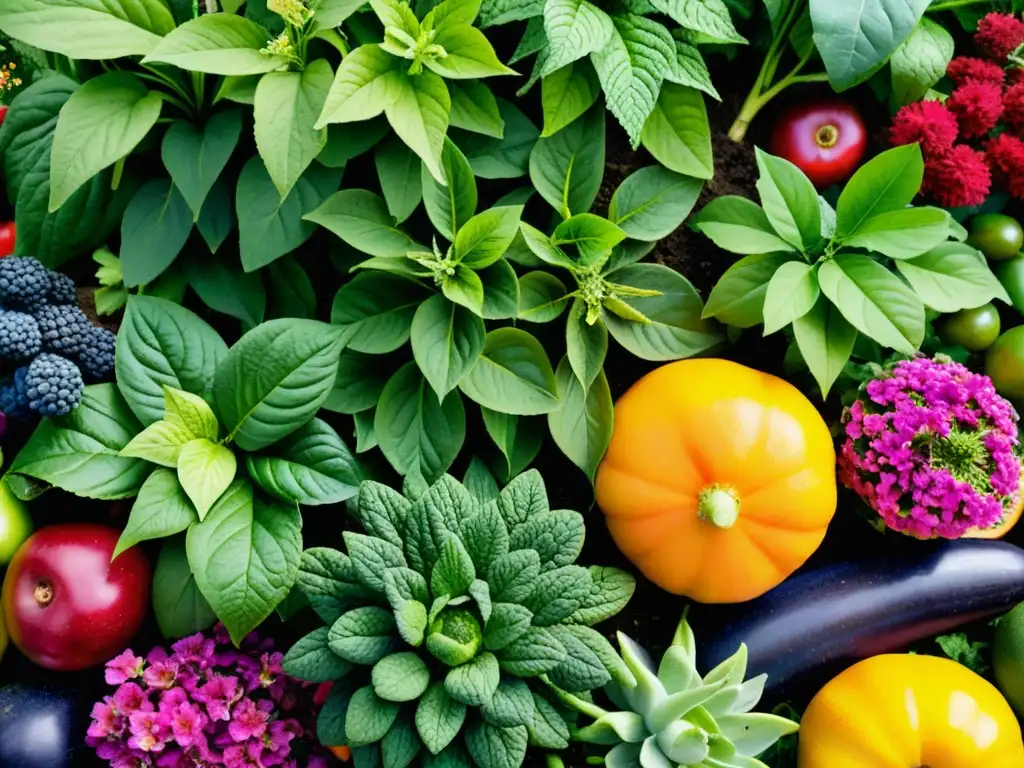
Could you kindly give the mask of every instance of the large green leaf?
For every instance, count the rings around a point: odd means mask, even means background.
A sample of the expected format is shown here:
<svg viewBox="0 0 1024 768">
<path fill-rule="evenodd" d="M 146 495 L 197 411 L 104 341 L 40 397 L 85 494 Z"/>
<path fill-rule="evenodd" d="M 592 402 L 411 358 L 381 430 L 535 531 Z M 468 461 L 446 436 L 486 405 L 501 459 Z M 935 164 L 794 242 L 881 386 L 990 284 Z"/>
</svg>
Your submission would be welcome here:
<svg viewBox="0 0 1024 768">
<path fill-rule="evenodd" d="M 766 292 L 770 280 L 782 265 L 794 259 L 795 255 L 770 253 L 749 255 L 738 261 L 729 268 L 712 290 L 702 313 L 703 317 L 714 317 L 724 323 L 741 328 L 748 328 L 763 322 L 763 309 Z"/>
<path fill-rule="evenodd" d="M 861 0 L 857 2 L 836 4 L 833 0 L 809 0 L 810 15 L 814 33 L 814 43 L 824 62 L 832 87 L 838 91 L 844 91 L 865 81 L 883 66 L 892 54 L 915 28 L 931 0 Z"/>
<path fill-rule="evenodd" d="M 517 178 L 527 175 L 530 155 L 539 135 L 537 128 L 514 104 L 503 99 L 496 99 L 504 127 L 503 138 L 497 139 L 477 134 L 452 132 L 452 138 L 469 160 L 476 176 L 489 179 Z"/>
<path fill-rule="evenodd" d="M 200 521 L 204 520 L 211 507 L 226 490 L 235 476 L 237 468 L 237 460 L 231 448 L 204 438 L 198 438 L 190 441 L 182 447 L 177 461 L 178 479 L 187 496 L 194 506 L 199 517 Z"/>
<path fill-rule="evenodd" d="M 121 244 L 120 257 L 125 287 L 136 287 L 153 281 L 171 265 L 187 241 L 193 225 L 193 217 L 186 201 L 169 178 L 152 178 L 138 190 L 126 209 L 121 225 Z"/>
<path fill-rule="evenodd" d="M 393 218 L 399 222 L 405 221 L 415 210 L 422 200 L 421 179 L 422 162 L 413 151 L 395 136 L 390 136 L 376 147 L 374 157 L 378 178 L 388 211 Z"/>
<path fill-rule="evenodd" d="M 345 343 L 348 349 L 371 354 L 383 354 L 399 348 L 409 339 L 411 323 L 418 307 L 430 294 L 420 283 L 399 276 L 381 272 L 363 272 L 340 288 L 332 305 L 331 322 L 343 328 Z"/>
<path fill-rule="evenodd" d="M 920 100 L 945 74 L 954 52 L 954 39 L 944 26 L 928 18 L 922 18 L 910 35 L 893 54 L 890 63 L 893 92 L 897 102 L 904 105 Z"/>
<path fill-rule="evenodd" d="M 270 615 L 274 609 L 289 593 L 297 576 L 302 547 L 301 518 L 297 506 L 269 500 L 255 493 L 248 480 L 240 479 L 233 482 L 209 512 L 204 521 L 190 526 L 186 540 L 188 559 L 200 591 L 228 630 L 233 641 L 238 644 L 249 632 Z"/>
<path fill-rule="evenodd" d="M 402 59 L 388 53 L 374 43 L 360 46 L 344 57 L 337 71 L 316 127 L 321 128 L 330 123 L 360 122 L 378 116 L 398 98 L 405 82 L 401 68 Z"/>
<path fill-rule="evenodd" d="M 89 80 L 73 94 L 61 110 L 54 135 L 50 161 L 50 189 L 49 212 L 56 211 L 71 195 L 96 174 L 128 155 L 150 132 L 160 115 L 163 100 L 159 92 L 152 92 L 132 73 L 117 70 Z"/>
<path fill-rule="evenodd" d="M 286 66 L 288 62 L 283 57 L 262 52 L 272 37 L 266 28 L 244 17 L 226 13 L 202 15 L 183 24 L 166 35 L 144 60 L 146 64 L 159 63 L 170 64 L 185 70 L 227 76 L 255 75 L 272 72 Z"/>
<path fill-rule="evenodd" d="M 304 218 L 329 230 L 355 249 L 373 256 L 388 258 L 403 258 L 411 251 L 421 251 L 425 249 L 398 227 L 385 202 L 375 194 L 363 189 L 345 189 L 332 195 L 316 209 L 307 214 Z"/>
<path fill-rule="evenodd" d="M 821 239 L 821 214 L 817 192 L 809 179 L 798 167 L 786 159 L 774 156 L 755 148 L 759 177 L 757 185 L 764 212 L 775 231 L 788 243 L 802 252 L 809 252 Z"/>
<path fill-rule="evenodd" d="M 609 219 L 616 224 L 631 238 L 646 241 L 656 241 L 666 237 L 679 227 L 692 209 L 703 187 L 703 182 L 695 178 L 681 175 L 659 166 L 650 166 L 638 170 L 625 179 L 612 196 L 608 210 Z"/>
<path fill-rule="evenodd" d="M 212 403 L 212 385 L 214 373 L 219 363 L 227 354 L 227 346 L 213 328 L 189 310 L 167 300 L 146 296 L 131 296 L 128 300 L 115 348 L 115 361 L 117 385 L 129 407 L 145 426 L 163 419 L 165 405 L 164 386 L 193 393 Z"/>
<path fill-rule="evenodd" d="M 263 321 L 266 313 L 267 298 L 262 272 L 244 272 L 236 258 L 223 256 L 211 257 L 196 253 L 188 255 L 184 262 L 184 272 L 189 284 L 205 305 L 216 311 L 241 320 L 245 328 L 252 327 Z"/>
<path fill-rule="evenodd" d="M 730 3 L 726 0 L 654 0 L 653 5 L 681 25 L 684 29 L 704 35 L 716 42 L 727 43 L 746 43 L 745 38 L 738 33 L 733 23 L 730 12 Z"/>
<path fill-rule="evenodd" d="M 810 311 L 793 321 L 794 336 L 801 355 L 822 391 L 823 396 L 827 396 L 828 392 L 852 354 L 858 332 L 843 317 L 838 308 L 824 297 L 820 297 Z"/>
<path fill-rule="evenodd" d="M 518 73 L 502 64 L 486 36 L 479 30 L 467 23 L 454 23 L 447 21 L 439 23 L 433 43 L 441 46 L 446 52 L 446 56 L 425 58 L 425 66 L 445 79 L 458 80 L 474 79 L 498 75 L 514 75 Z"/>
<path fill-rule="evenodd" d="M 547 137 L 553 135 L 580 117 L 594 104 L 601 92 L 601 85 L 590 59 L 581 59 L 556 70 L 542 80 L 543 135 Z"/>
<path fill-rule="evenodd" d="M 418 366 L 440 399 L 446 397 L 459 383 L 476 362 L 484 346 L 485 331 L 483 319 L 461 305 L 449 301 L 442 295 L 436 294 L 418 307 L 411 326 L 411 341 L 413 354 Z"/>
<path fill-rule="evenodd" d="M 154 471 L 141 486 L 124 530 L 118 540 L 113 557 L 143 541 L 168 537 L 186 530 L 197 518 L 195 511 L 172 470 L 162 468 Z"/>
<path fill-rule="evenodd" d="M 456 233 L 475 213 L 478 200 L 477 189 L 472 168 L 465 156 L 451 140 L 445 139 L 441 159 L 441 164 L 445 182 L 441 183 L 436 180 L 424 162 L 422 166 L 422 190 L 425 209 L 431 222 L 436 230 L 450 242 L 454 242 Z"/>
<path fill-rule="evenodd" d="M 905 208 L 918 193 L 923 177 L 924 164 L 920 148 L 916 143 L 896 147 L 878 155 L 860 167 L 846 185 L 839 198 L 836 211 L 836 237 L 843 238 L 854 234 L 864 222 L 877 215 Z"/>
<path fill-rule="evenodd" d="M 416 76 L 402 75 L 396 79 L 396 96 L 385 108 L 385 114 L 397 134 L 423 161 L 428 170 L 438 182 L 443 184 L 446 180 L 442 166 L 442 156 L 451 108 L 451 100 L 444 80 L 433 72 L 425 71 Z"/>
<path fill-rule="evenodd" d="M 604 372 L 600 371 L 587 389 L 574 373 L 567 358 L 562 358 L 556 374 L 560 403 L 559 408 L 547 415 L 549 428 L 555 442 L 565 455 L 593 481 L 597 467 L 611 439 L 614 415 L 612 397 Z"/>
<path fill-rule="evenodd" d="M 945 210 L 933 207 L 919 207 L 902 209 L 878 214 L 868 219 L 845 241 L 845 245 L 883 254 L 894 259 L 903 259 L 918 256 L 947 241 L 950 233 L 950 216 Z"/>
<path fill-rule="evenodd" d="M 523 472 L 535 459 L 546 437 L 543 417 L 526 417 L 498 412 L 482 406 L 481 413 L 486 431 L 503 456 L 502 478 L 508 480 Z"/>
<path fill-rule="evenodd" d="M 815 267 L 802 261 L 794 260 L 781 265 L 769 281 L 765 295 L 763 311 L 764 321 L 764 336 L 774 333 L 810 311 L 819 298 L 820 290 Z"/>
<path fill-rule="evenodd" d="M 452 103 L 450 119 L 450 126 L 492 137 L 500 140 L 504 134 L 504 122 L 500 113 L 497 101 L 489 88 L 481 82 L 471 80 L 469 81 L 454 81 L 448 84 Z"/>
<path fill-rule="evenodd" d="M 249 451 L 260 450 L 291 433 L 309 421 L 329 394 L 335 377 L 344 334 L 341 328 L 317 321 L 297 319 L 279 319 L 266 322 L 244 335 L 217 367 L 214 384 L 215 401 L 222 424 L 241 449 Z"/>
<path fill-rule="evenodd" d="M 192 211 L 194 220 L 199 221 L 204 202 L 226 166 L 241 134 L 242 126 L 241 112 L 233 109 L 214 112 L 201 130 L 186 120 L 176 120 L 165 133 L 161 148 L 162 161 L 176 187 L 185 199 Z M 211 244 L 211 250 L 217 250 Z"/>
<path fill-rule="evenodd" d="M 709 180 L 714 172 L 710 133 L 706 109 L 701 91 L 672 83 L 664 83 L 655 107 L 643 128 L 641 139 L 644 147 L 665 167 L 679 173 Z"/>
<path fill-rule="evenodd" d="M 583 116 L 553 136 L 539 139 L 530 154 L 529 167 L 530 179 L 543 198 L 566 220 L 574 214 L 588 212 L 597 197 L 603 176 L 605 159 L 605 132 L 604 111 L 602 105 L 596 105 Z"/>
<path fill-rule="evenodd" d="M 596 6 L 586 0 L 548 0 L 544 6 L 544 28 L 548 43 L 548 51 L 541 74 L 546 76 L 571 63 L 601 49 L 610 39 L 614 33 L 612 17 Z"/>
<path fill-rule="evenodd" d="M 550 412 L 558 406 L 557 386 L 550 362 L 540 343 L 530 333 L 514 328 L 501 328 L 487 333 L 484 348 L 475 365 L 462 380 L 459 386 L 466 395 L 481 405 L 500 412 L 519 415 L 536 415 Z"/>
<path fill-rule="evenodd" d="M 737 254 L 763 254 L 771 252 L 791 251 L 795 248 L 780 237 L 773 227 L 763 209 L 751 200 L 733 195 L 716 197 L 703 207 L 698 214 L 690 219 L 690 227 L 706 235 L 719 247 Z"/>
<path fill-rule="evenodd" d="M 964 243 L 952 242 L 942 244 L 915 258 L 897 261 L 896 267 L 927 307 L 941 312 L 948 313 L 980 306 L 996 298 L 1010 304 L 1010 298 L 981 255 L 972 247 Z"/>
<path fill-rule="evenodd" d="M 6 0 L 0 7 L 0 30 L 13 39 L 43 50 L 53 51 L 75 59 L 114 59 L 130 56 L 147 55 L 160 41 L 160 37 L 174 30 L 175 22 L 166 4 L 160 0 L 78 0 L 59 2 L 48 0 Z"/>
<path fill-rule="evenodd" d="M 179 638 L 209 629 L 216 622 L 216 615 L 198 588 L 187 559 L 185 536 L 177 536 L 163 544 L 153 576 L 152 598 L 153 608 L 157 623 L 162 635 L 167 638 Z"/>
<path fill-rule="evenodd" d="M 38 479 L 78 496 L 101 499 L 117 499 L 135 497 L 153 466 L 141 460 L 120 457 L 119 453 L 142 428 L 112 383 L 86 387 L 80 404 L 66 416 L 43 420 L 13 462 L 9 471 Z"/>
<path fill-rule="evenodd" d="M 214 183 L 202 207 L 196 225 L 211 253 L 216 253 L 235 227 L 236 223 L 232 188 L 231 183 L 226 176 L 220 176 Z"/>
</svg>

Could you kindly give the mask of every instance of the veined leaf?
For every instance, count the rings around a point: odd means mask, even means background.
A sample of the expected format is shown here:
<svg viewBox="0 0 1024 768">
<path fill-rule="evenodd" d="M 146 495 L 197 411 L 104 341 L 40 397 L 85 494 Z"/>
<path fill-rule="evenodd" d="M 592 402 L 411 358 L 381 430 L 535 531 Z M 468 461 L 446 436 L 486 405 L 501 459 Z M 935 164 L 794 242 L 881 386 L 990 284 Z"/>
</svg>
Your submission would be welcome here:
<svg viewBox="0 0 1024 768">
<path fill-rule="evenodd" d="M 372 119 L 383 112 L 398 99 L 403 88 L 404 78 L 401 68 L 402 60 L 388 53 L 375 44 L 367 44 L 357 48 L 343 58 L 324 104 L 323 110 L 314 128 L 319 129 L 331 123 L 357 122 Z"/>
<path fill-rule="evenodd" d="M 553 136 L 539 139 L 534 146 L 529 160 L 530 178 L 541 195 L 565 220 L 575 214 L 589 211 L 597 196 L 604 171 L 605 145 L 605 132 L 604 111 L 602 105 L 596 105 L 583 116 Z"/>
<path fill-rule="evenodd" d="M 385 108 L 385 113 L 394 130 L 401 138 L 422 160 L 435 179 L 442 184 L 446 181 L 441 163 L 451 107 L 451 102 L 447 87 L 441 77 L 431 71 L 425 71 L 416 76 L 402 75 L 397 79 L 396 96 Z"/>
<path fill-rule="evenodd" d="M 641 139 L 644 146 L 664 166 L 679 173 L 709 180 L 714 172 L 711 148 L 710 132 L 705 105 L 700 91 L 671 83 L 663 83 L 656 105 L 643 128 Z"/>
<path fill-rule="evenodd" d="M 584 58 L 556 70 L 542 79 L 542 104 L 544 119 L 544 127 L 541 135 L 548 138 L 570 124 L 582 115 L 594 104 L 600 93 L 600 82 L 589 59 Z"/>
<path fill-rule="evenodd" d="M 261 52 L 270 40 L 270 33 L 257 23 L 241 16 L 226 13 L 201 15 L 170 31 L 146 57 L 143 62 L 168 64 L 190 71 L 221 75 L 237 76 L 261 74 L 275 71 L 287 65 L 287 60 L 279 56 Z"/>
<path fill-rule="evenodd" d="M 858 333 L 843 317 L 838 308 L 824 297 L 820 297 L 809 312 L 793 321 L 793 331 L 800 353 L 822 391 L 823 396 L 827 396 L 831 387 L 849 359 Z"/>
<path fill-rule="evenodd" d="M 612 18 L 598 7 L 585 0 L 548 0 L 544 7 L 544 24 L 548 42 L 548 55 L 540 74 L 545 76 L 604 47 L 614 32 Z"/>
</svg>

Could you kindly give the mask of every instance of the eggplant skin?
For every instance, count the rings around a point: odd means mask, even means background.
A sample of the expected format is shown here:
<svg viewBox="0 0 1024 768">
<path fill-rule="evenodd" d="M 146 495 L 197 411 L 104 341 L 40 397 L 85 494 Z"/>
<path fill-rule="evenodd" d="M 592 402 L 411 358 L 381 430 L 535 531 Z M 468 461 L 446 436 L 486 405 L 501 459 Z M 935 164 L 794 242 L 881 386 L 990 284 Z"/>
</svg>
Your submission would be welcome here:
<svg viewBox="0 0 1024 768">
<path fill-rule="evenodd" d="M 1024 549 L 1000 541 L 960 540 L 917 545 L 917 550 L 900 556 L 839 563 L 798 574 L 758 599 L 743 604 L 694 608 L 693 619 L 700 643 L 697 655 L 702 667 L 710 669 L 733 654 L 742 642 L 749 648 L 748 676 L 767 673 L 766 694 L 791 693 L 794 686 L 837 672 L 859 660 L 879 654 L 904 650 L 911 644 L 971 622 L 1005 612 L 1024 599 Z"/>
<path fill-rule="evenodd" d="M 78 716 L 82 707 L 75 697 L 59 689 L 47 687 L 33 687 L 17 684 L 0 687 L 0 766 L 7 768 L 78 768 L 84 764 L 76 759 L 76 752 L 85 734 Z"/>
</svg>

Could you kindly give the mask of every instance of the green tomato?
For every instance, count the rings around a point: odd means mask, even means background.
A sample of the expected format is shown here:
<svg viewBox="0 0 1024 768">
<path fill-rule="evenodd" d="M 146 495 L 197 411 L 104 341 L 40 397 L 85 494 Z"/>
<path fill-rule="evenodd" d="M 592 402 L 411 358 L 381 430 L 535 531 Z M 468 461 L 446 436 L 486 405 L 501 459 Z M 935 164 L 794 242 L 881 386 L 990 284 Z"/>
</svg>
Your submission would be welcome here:
<svg viewBox="0 0 1024 768">
<path fill-rule="evenodd" d="M 967 242 L 982 251 L 989 260 L 1002 261 L 1014 258 L 1024 245 L 1024 229 L 1018 221 L 1004 214 L 989 213 L 976 215 L 971 221 L 970 234 Z"/>
<path fill-rule="evenodd" d="M 985 359 L 985 372 L 992 380 L 997 391 L 1005 397 L 1017 400 L 1024 399 L 1024 326 L 1018 326 L 1003 333 L 987 351 Z"/>
<path fill-rule="evenodd" d="M 1015 309 L 1019 312 L 1024 313 L 1024 257 L 1017 257 L 998 264 L 994 266 L 993 271 L 1007 292 Z"/>
<path fill-rule="evenodd" d="M 9 563 L 20 546 L 29 537 L 33 529 L 31 518 L 25 504 L 15 497 L 6 482 L 0 481 L 0 566 L 4 566 Z"/>
<path fill-rule="evenodd" d="M 1000 335 L 1000 319 L 998 311 L 991 302 L 976 308 L 962 310 L 947 316 L 941 323 L 939 333 L 940 337 L 945 343 L 960 346 L 972 352 L 980 352 L 991 346 Z"/>
</svg>

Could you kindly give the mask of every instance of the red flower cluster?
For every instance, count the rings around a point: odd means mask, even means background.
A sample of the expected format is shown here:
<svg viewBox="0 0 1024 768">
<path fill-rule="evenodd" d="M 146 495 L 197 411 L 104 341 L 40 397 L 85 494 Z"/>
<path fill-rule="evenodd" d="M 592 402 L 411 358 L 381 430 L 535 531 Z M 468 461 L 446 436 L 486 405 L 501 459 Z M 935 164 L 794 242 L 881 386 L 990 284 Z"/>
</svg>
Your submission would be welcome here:
<svg viewBox="0 0 1024 768">
<path fill-rule="evenodd" d="M 894 146 L 919 142 L 925 159 L 925 170 L 922 191 L 944 207 L 979 205 L 984 202 L 995 182 L 1014 196 L 1024 199 L 1024 39 L 1024 21 L 1008 14 L 989 13 L 979 25 L 974 41 L 990 58 L 956 57 L 949 64 L 947 75 L 956 87 L 946 101 L 921 101 L 902 108 L 895 117 L 889 133 Z M 965 142 L 974 139 L 977 147 Z"/>
</svg>

